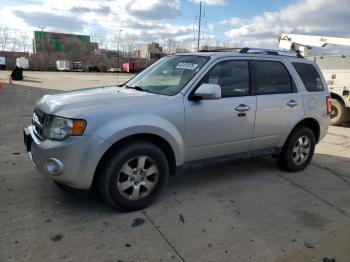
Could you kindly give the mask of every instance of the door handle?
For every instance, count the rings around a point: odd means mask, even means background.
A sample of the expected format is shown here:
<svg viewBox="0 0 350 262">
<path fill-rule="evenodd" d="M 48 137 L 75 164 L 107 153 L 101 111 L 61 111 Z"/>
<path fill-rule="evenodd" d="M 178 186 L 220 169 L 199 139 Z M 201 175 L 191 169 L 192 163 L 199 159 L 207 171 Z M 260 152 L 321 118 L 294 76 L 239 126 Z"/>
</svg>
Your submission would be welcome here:
<svg viewBox="0 0 350 262">
<path fill-rule="evenodd" d="M 239 112 L 244 112 L 250 110 L 250 107 L 249 106 L 244 104 L 241 104 L 239 105 L 234 109 Z"/>
<path fill-rule="evenodd" d="M 298 102 L 292 99 L 293 100 L 288 101 L 287 104 L 289 107 L 294 107 L 298 105 Z"/>
</svg>

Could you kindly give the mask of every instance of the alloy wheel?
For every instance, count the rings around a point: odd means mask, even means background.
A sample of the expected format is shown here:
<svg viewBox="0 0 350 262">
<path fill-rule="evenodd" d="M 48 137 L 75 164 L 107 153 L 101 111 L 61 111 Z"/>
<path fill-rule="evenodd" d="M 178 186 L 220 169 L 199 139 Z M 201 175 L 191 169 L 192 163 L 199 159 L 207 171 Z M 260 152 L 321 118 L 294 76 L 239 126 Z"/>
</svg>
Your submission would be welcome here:
<svg viewBox="0 0 350 262">
<path fill-rule="evenodd" d="M 147 156 L 138 156 L 129 160 L 124 164 L 119 172 L 117 179 L 117 186 L 118 190 L 124 198 L 129 200 L 134 201 L 140 200 L 146 197 L 152 192 L 154 188 L 157 183 L 159 176 L 159 169 L 157 165 L 153 159 Z"/>
<path fill-rule="evenodd" d="M 311 149 L 311 144 L 310 139 L 306 136 L 300 136 L 296 141 L 293 148 L 293 162 L 297 165 L 301 165 L 308 159 Z"/>
</svg>

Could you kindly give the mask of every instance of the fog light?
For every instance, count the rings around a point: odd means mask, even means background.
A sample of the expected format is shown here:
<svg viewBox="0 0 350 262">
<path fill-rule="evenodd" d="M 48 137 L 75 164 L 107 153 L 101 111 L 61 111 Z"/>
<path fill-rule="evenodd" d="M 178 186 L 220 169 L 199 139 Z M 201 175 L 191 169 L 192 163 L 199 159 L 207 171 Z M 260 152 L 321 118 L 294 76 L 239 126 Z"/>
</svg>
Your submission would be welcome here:
<svg viewBox="0 0 350 262">
<path fill-rule="evenodd" d="M 49 173 L 50 174 L 55 176 L 61 174 L 63 172 L 64 168 L 64 164 L 59 160 L 55 158 L 51 158 L 46 161 L 46 168 Z"/>
</svg>

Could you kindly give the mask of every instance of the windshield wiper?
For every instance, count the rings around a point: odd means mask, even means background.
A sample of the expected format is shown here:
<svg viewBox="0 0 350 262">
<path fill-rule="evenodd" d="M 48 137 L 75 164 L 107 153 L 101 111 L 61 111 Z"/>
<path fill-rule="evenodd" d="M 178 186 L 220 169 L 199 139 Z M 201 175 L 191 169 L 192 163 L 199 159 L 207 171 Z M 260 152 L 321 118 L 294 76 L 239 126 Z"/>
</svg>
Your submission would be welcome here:
<svg viewBox="0 0 350 262">
<path fill-rule="evenodd" d="M 134 85 L 136 86 L 131 86 L 125 85 L 126 88 L 129 88 L 134 89 L 140 91 L 147 91 L 144 89 L 140 86 Z"/>
</svg>

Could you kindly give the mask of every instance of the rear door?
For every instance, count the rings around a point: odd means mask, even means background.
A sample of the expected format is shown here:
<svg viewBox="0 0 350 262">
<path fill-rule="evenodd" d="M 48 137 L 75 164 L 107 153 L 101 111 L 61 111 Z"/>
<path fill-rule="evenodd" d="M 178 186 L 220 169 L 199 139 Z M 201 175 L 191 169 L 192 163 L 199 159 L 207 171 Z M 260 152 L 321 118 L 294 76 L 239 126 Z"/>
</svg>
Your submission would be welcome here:
<svg viewBox="0 0 350 262">
<path fill-rule="evenodd" d="M 304 114 L 302 98 L 295 85 L 294 80 L 288 70 L 286 65 L 282 61 L 261 60 L 252 62 L 254 78 L 254 91 L 257 97 L 257 108 L 255 124 L 252 140 L 251 150 L 282 146 L 284 140 L 294 126 Z"/>
<path fill-rule="evenodd" d="M 324 134 L 328 128 L 330 120 L 330 116 L 327 111 L 327 96 L 330 95 L 327 89 L 327 85 L 322 77 L 322 74 L 314 64 L 306 60 L 304 61 L 296 61 L 291 63 L 301 81 L 300 81 L 298 86 L 300 87 L 304 86 L 301 91 L 303 97 L 303 101 L 305 113 L 305 117 L 310 117 L 318 120 L 318 121 L 321 126 L 321 130 Z"/>
</svg>

